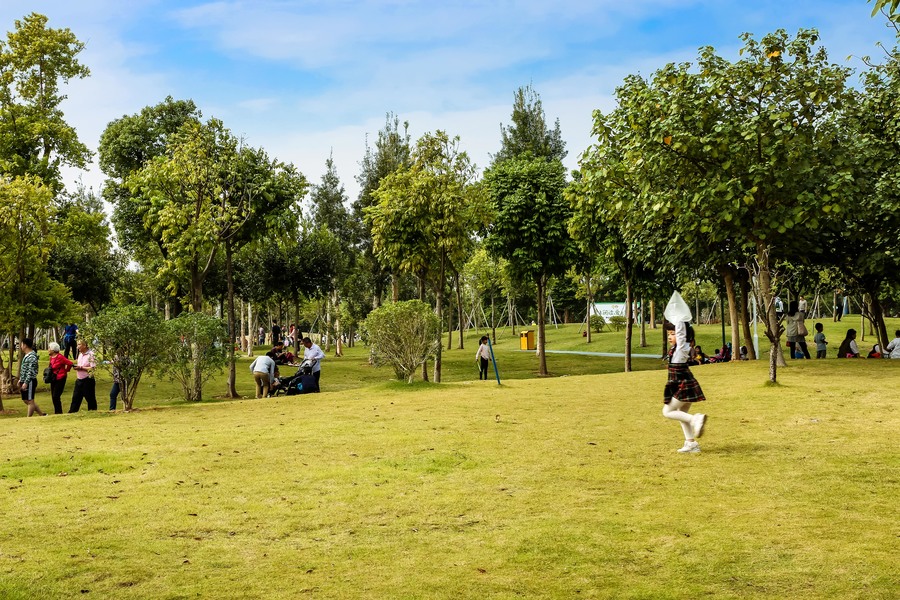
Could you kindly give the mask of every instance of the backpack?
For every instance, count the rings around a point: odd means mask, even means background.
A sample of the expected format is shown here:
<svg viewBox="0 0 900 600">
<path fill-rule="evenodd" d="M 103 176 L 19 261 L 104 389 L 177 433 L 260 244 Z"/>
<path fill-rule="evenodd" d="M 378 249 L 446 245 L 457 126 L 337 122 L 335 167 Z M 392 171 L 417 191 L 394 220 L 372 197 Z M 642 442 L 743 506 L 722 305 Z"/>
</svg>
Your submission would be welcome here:
<svg viewBox="0 0 900 600">
<path fill-rule="evenodd" d="M 56 381 L 56 376 L 51 366 L 49 366 L 44 369 L 43 374 L 43 379 L 44 383 L 51 384 Z"/>
</svg>

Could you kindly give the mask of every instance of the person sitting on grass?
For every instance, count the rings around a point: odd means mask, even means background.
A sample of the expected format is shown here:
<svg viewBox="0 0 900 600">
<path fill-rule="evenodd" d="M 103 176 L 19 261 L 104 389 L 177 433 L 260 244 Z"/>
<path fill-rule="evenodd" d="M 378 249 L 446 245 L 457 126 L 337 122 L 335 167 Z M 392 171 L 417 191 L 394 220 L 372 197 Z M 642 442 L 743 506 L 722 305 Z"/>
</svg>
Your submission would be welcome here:
<svg viewBox="0 0 900 600">
<path fill-rule="evenodd" d="M 882 358 L 881 350 L 879 344 L 875 344 L 870 352 L 868 353 L 867 358 Z"/>
<path fill-rule="evenodd" d="M 900 330 L 895 330 L 895 337 L 885 348 L 885 354 L 888 358 L 895 359 L 900 359 Z"/>
<path fill-rule="evenodd" d="M 838 358 L 859 358 L 860 355 L 858 347 L 855 340 L 857 333 L 855 329 L 849 329 L 844 340 L 842 342 L 838 350 Z"/>
</svg>

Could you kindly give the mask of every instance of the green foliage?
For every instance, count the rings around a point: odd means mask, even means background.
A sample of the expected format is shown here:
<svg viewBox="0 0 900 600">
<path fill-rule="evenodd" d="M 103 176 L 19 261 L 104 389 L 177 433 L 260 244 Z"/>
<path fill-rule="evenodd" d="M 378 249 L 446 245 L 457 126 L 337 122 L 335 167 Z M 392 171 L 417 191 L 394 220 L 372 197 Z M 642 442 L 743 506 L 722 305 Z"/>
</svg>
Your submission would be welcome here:
<svg viewBox="0 0 900 600">
<path fill-rule="evenodd" d="M 605 318 L 600 315 L 592 315 L 589 320 L 589 324 L 591 328 L 591 330 L 597 333 L 601 333 L 606 324 Z"/>
<path fill-rule="evenodd" d="M 75 309 L 69 290 L 48 276 L 47 264 L 54 242 L 51 225 L 55 213 L 51 189 L 33 176 L 11 179 L 0 178 L 0 331 L 17 333 L 25 331 L 26 325 L 47 326 L 57 324 L 69 318 Z"/>
<path fill-rule="evenodd" d="M 64 165 L 81 168 L 87 167 L 91 154 L 87 147 L 79 141 L 75 129 L 64 120 L 60 107 L 66 96 L 60 92 L 60 83 L 89 76 L 89 69 L 78 62 L 77 57 L 84 46 L 69 29 L 47 28 L 48 17 L 37 13 L 32 13 L 15 22 L 15 30 L 8 33 L 6 43 L 0 42 L 0 172 L 14 176 L 34 175 L 39 178 L 55 193 L 63 189 L 59 167 Z"/>
<path fill-rule="evenodd" d="M 222 371 L 228 362 L 228 350 L 229 342 L 226 325 L 222 320 L 203 313 L 187 312 L 164 323 L 166 339 L 160 371 L 179 381 L 186 401 L 200 401 L 202 397 L 202 385 L 217 373 Z"/>
<path fill-rule="evenodd" d="M 441 343 L 440 338 L 441 326 L 438 318 L 426 303 L 416 300 L 386 304 L 370 312 L 364 322 L 365 332 L 371 347 L 372 357 L 376 366 L 388 364 L 393 367 L 398 379 L 411 383 L 419 367 L 427 360 L 436 355 Z"/>
<path fill-rule="evenodd" d="M 617 332 L 622 330 L 626 326 L 627 322 L 626 317 L 619 315 L 610 316 L 609 323 Z"/>
<path fill-rule="evenodd" d="M 82 335 L 91 341 L 98 358 L 101 362 L 100 366 L 114 374 L 118 374 L 125 411 L 132 410 L 138 386 L 144 374 L 151 373 L 161 366 L 165 350 L 176 342 L 167 338 L 171 333 L 167 331 L 158 313 L 144 305 L 127 304 L 129 305 L 107 307 L 82 327 Z"/>
<path fill-rule="evenodd" d="M 552 130 L 548 129 L 545 115 L 540 97 L 530 84 L 518 89 L 515 93 L 510 126 L 501 126 L 501 150 L 492 159 L 492 164 L 527 154 L 546 159 L 562 161 L 566 156 L 565 143 L 562 138 L 559 120 L 557 119 Z"/>
</svg>

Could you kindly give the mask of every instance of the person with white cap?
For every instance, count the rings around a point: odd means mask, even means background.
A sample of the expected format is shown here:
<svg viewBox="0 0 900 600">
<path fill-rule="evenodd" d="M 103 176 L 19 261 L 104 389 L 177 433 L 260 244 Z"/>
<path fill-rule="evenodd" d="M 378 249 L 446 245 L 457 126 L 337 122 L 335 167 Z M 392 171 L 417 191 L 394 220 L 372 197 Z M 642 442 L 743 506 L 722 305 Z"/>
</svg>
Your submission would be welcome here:
<svg viewBox="0 0 900 600">
<path fill-rule="evenodd" d="M 667 320 L 665 324 L 671 349 L 669 355 L 668 377 L 664 391 L 664 399 L 663 416 L 681 422 L 685 440 L 684 446 L 677 451 L 681 453 L 700 453 L 700 448 L 697 439 L 703 435 L 707 420 L 707 415 L 698 413 L 692 416 L 689 412 L 692 403 L 706 400 L 702 389 L 688 367 L 688 362 L 694 335 L 690 322 L 691 318 L 690 310 L 678 292 L 675 291 L 664 313 Z"/>
</svg>

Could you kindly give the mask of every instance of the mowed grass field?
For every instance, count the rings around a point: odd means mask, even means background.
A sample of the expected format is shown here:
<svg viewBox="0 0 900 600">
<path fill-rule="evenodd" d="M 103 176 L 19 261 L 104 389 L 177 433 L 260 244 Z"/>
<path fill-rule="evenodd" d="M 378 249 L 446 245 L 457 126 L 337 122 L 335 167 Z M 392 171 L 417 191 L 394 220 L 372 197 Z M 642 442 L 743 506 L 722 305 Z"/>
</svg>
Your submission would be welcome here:
<svg viewBox="0 0 900 600">
<path fill-rule="evenodd" d="M 548 356 L 553 378 L 533 378 L 534 355 L 515 351 L 519 341 L 510 336 L 497 347 L 504 384 L 477 381 L 473 347 L 448 353 L 444 385 L 384 383 L 392 373 L 367 367 L 363 347 L 324 364 L 323 393 L 270 400 L 208 401 L 191 406 L 149 391 L 171 392 L 171 383 L 147 381 L 133 413 L 97 413 L 25 419 L 14 413 L 0 423 L 0 488 L 5 517 L 0 521 L 0 598 L 855 598 L 899 598 L 900 519 L 900 459 L 898 453 L 900 361 L 793 361 L 779 372 L 779 386 L 768 386 L 766 361 L 701 366 L 693 369 L 709 399 L 701 408 L 711 416 L 701 455 L 679 455 L 681 427 L 660 415 L 665 372 L 658 360 L 639 361 L 640 372 L 620 373 L 622 359 L 567 355 Z M 577 343 L 577 326 L 560 334 L 550 347 Z M 242 393 L 252 397 L 246 358 L 239 369 Z M 6 398 L 7 407 L 21 410 L 19 400 Z"/>
</svg>

